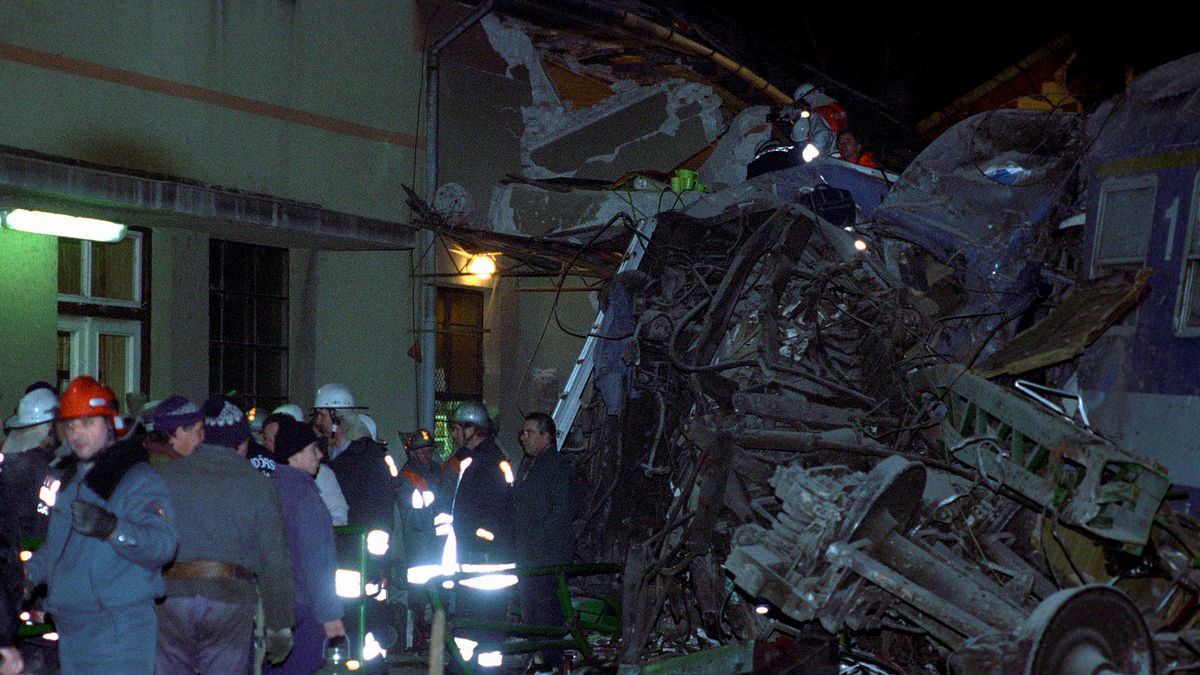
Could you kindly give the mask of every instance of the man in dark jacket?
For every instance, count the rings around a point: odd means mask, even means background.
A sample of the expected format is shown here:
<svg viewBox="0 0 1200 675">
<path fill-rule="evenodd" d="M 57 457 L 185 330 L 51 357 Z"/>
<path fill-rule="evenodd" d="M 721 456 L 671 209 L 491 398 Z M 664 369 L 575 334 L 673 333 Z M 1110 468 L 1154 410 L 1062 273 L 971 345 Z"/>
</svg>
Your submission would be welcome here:
<svg viewBox="0 0 1200 675">
<path fill-rule="evenodd" d="M 59 425 L 73 455 L 63 468 L 62 487 L 54 496 L 46 542 L 25 566 L 31 584 L 48 583 L 47 610 L 53 614 L 59 638 L 59 661 L 62 673 L 144 673 L 154 670 L 156 626 L 154 599 L 163 595 L 162 567 L 173 559 L 177 541 L 176 519 L 167 486 L 147 462 L 146 451 L 138 444 L 115 441 L 125 431 L 112 390 L 86 376 L 74 379 L 62 394 Z"/>
<path fill-rule="evenodd" d="M 386 448 L 375 441 L 366 425 L 362 423 L 353 396 L 345 385 L 331 383 L 322 386 L 317 393 L 315 406 L 314 431 L 326 441 L 330 467 L 334 472 L 342 492 L 349 506 L 348 524 L 391 532 L 396 494 L 397 471 L 394 463 L 390 463 Z"/>
<path fill-rule="evenodd" d="M 515 478 L 511 465 L 494 440 L 494 428 L 483 405 L 476 402 L 464 402 L 451 417 L 451 436 L 458 449 L 455 454 L 460 461 L 460 477 L 454 500 L 452 513 L 457 559 L 464 572 L 513 564 L 515 544 L 512 485 Z M 498 621 L 505 620 L 509 593 L 502 589 L 475 589 L 465 581 L 458 586 L 456 601 L 459 618 Z M 499 632 L 476 630 L 456 630 L 456 636 L 475 642 L 495 643 L 503 636 Z M 500 652 L 476 652 L 477 657 L 491 656 L 487 664 L 500 666 Z"/>
<path fill-rule="evenodd" d="M 539 567 L 568 564 L 572 562 L 574 554 L 573 522 L 577 506 L 573 465 L 556 449 L 556 431 L 553 419 L 544 413 L 533 413 L 526 416 L 518 436 L 525 454 L 517 473 L 514 491 L 517 524 L 517 562 L 520 567 Z M 519 588 L 523 621 L 528 624 L 558 627 L 564 626 L 555 575 L 524 577 Z M 564 660 L 561 650 L 543 651 L 546 667 L 559 668 Z"/>
<path fill-rule="evenodd" d="M 25 394 L 19 402 L 17 413 L 5 421 L 10 433 L 3 443 L 4 463 L 0 478 L 7 487 L 9 501 L 5 502 L 14 513 L 21 538 L 45 539 L 49 520 L 49 507 L 39 499 L 43 485 L 49 485 L 52 480 L 50 466 L 55 458 L 55 452 L 59 444 L 53 425 L 59 408 L 58 397 L 51 388 L 38 387 Z"/>
<path fill-rule="evenodd" d="M 168 433 L 172 449 L 182 457 L 159 467 L 177 510 L 180 546 L 175 563 L 166 570 L 167 598 L 156 608 L 160 625 L 155 673 L 164 674 L 203 672 L 247 673 L 252 669 L 254 617 L 257 600 L 262 597 L 265 619 L 267 658 L 281 662 L 291 648 L 293 590 L 281 508 L 269 481 L 245 461 L 234 449 L 249 437 L 249 427 L 236 406 L 216 396 L 206 402 L 203 411 L 179 394 L 159 404 L 154 419 L 155 428 Z"/>
<path fill-rule="evenodd" d="M 342 605 L 335 592 L 336 552 L 331 518 L 321 499 L 314 480 L 322 457 L 317 438 L 306 424 L 284 419 L 279 425 L 274 441 L 276 466 L 271 478 L 283 507 L 288 543 L 291 553 L 291 573 L 295 586 L 296 643 L 292 654 L 282 663 L 270 669 L 270 673 L 312 673 L 323 664 L 321 650 L 324 640 L 345 635 Z"/>
</svg>

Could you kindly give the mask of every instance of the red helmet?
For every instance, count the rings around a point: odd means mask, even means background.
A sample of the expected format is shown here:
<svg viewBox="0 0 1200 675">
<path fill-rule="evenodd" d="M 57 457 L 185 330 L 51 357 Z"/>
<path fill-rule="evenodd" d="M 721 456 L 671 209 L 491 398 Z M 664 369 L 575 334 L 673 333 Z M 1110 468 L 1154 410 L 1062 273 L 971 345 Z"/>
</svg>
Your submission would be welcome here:
<svg viewBox="0 0 1200 675">
<path fill-rule="evenodd" d="M 111 389 L 89 376 L 80 376 L 70 382 L 60 398 L 59 420 L 98 416 L 107 417 L 112 424 L 116 435 L 121 436 L 125 433 L 124 421 L 119 412 L 115 395 Z"/>
</svg>

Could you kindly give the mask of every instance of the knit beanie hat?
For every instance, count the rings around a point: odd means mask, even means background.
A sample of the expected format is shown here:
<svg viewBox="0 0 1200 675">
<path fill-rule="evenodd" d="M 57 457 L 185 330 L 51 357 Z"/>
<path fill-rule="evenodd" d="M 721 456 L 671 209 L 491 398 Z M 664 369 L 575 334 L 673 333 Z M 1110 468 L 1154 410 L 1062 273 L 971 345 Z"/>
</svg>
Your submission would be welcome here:
<svg viewBox="0 0 1200 675">
<path fill-rule="evenodd" d="M 310 425 L 302 423 L 289 419 L 282 419 L 279 424 L 279 428 L 275 437 L 275 446 L 274 450 L 276 461 L 282 464 L 286 464 L 289 458 L 303 450 L 309 445 L 318 440 Z"/>
<path fill-rule="evenodd" d="M 189 426 L 203 419 L 203 414 L 199 407 L 183 396 L 176 394 L 161 402 L 155 410 L 153 422 L 156 430 L 167 432 L 177 428 Z"/>
<path fill-rule="evenodd" d="M 250 436 L 250 426 L 239 408 L 218 395 L 213 395 L 204 404 L 202 408 L 205 420 L 205 442 L 211 444 L 235 449 Z"/>
</svg>

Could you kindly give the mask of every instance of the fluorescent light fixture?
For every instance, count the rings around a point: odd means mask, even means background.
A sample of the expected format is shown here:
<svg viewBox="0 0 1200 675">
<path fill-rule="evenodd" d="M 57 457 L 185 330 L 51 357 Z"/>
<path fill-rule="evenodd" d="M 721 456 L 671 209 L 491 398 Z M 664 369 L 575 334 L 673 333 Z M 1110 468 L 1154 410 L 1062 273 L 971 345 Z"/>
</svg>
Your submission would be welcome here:
<svg viewBox="0 0 1200 675">
<path fill-rule="evenodd" d="M 482 281 L 489 280 L 496 271 L 496 264 L 494 259 L 488 255 L 475 255 L 469 260 L 466 270 L 469 274 L 473 275 L 478 279 Z"/>
<path fill-rule="evenodd" d="M 128 229 L 125 225 L 109 221 L 38 211 L 16 209 L 3 213 L 2 220 L 4 228 L 25 232 L 110 243 L 120 242 L 125 236 Z"/>
<path fill-rule="evenodd" d="M 376 556 L 384 556 L 388 551 L 390 538 L 388 532 L 381 530 L 370 530 L 366 537 L 366 546 L 369 553 Z"/>
<path fill-rule="evenodd" d="M 355 570 L 337 569 L 335 575 L 335 586 L 336 594 L 341 597 L 353 599 L 361 596 L 361 573 Z"/>
</svg>

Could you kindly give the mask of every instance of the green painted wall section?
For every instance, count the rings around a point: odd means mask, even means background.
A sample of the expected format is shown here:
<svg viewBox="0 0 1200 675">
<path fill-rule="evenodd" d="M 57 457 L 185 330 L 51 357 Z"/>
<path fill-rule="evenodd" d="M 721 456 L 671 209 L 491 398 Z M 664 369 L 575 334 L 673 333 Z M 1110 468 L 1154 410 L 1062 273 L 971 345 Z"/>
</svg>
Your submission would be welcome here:
<svg viewBox="0 0 1200 675">
<path fill-rule="evenodd" d="M 377 423 L 380 436 L 397 455 L 402 455 L 397 430 L 413 430 L 415 415 L 415 363 L 406 353 L 414 340 L 412 331 L 413 295 L 396 281 L 409 279 L 411 274 L 411 255 L 406 252 L 382 252 L 354 253 L 322 251 L 312 254 L 309 282 L 315 312 L 310 318 L 314 336 L 313 389 L 297 393 L 296 403 L 306 410 L 311 409 L 317 387 L 327 382 L 341 382 L 350 387 L 357 403 L 368 407 L 367 412 Z"/>
<path fill-rule="evenodd" d="M 27 385 L 38 380 L 54 381 L 56 370 L 57 240 L 52 237 L 0 229 L 0 355 L 0 415 L 11 415 Z"/>
<path fill-rule="evenodd" d="M 151 360 L 149 400 L 161 400 L 178 392 L 200 403 L 208 396 L 209 329 L 208 268 L 209 240 L 206 235 L 175 228 L 155 228 L 152 234 L 151 281 Z"/>
<path fill-rule="evenodd" d="M 127 0 L 42 2 L 29 0 L 0 3 L 0 49 L 0 78 L 8 92 L 21 92 L 0 108 L 0 144 L 123 167 L 165 173 L 207 183 L 290 198 L 372 217 L 399 219 L 405 213 L 400 182 L 412 183 L 421 170 L 410 147 L 367 139 L 187 98 L 187 93 L 149 91 L 136 80 L 138 75 L 389 131 L 416 136 L 422 55 L 413 50 L 411 1 L 341 0 L 337 2 Z M 82 61 L 91 71 L 79 74 L 46 54 Z M 14 56 L 14 50 L 37 50 L 33 56 Z M 132 71 L 132 78 L 102 68 Z"/>
</svg>

